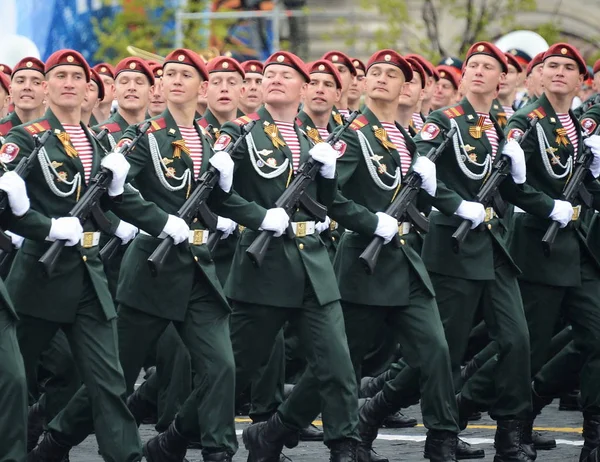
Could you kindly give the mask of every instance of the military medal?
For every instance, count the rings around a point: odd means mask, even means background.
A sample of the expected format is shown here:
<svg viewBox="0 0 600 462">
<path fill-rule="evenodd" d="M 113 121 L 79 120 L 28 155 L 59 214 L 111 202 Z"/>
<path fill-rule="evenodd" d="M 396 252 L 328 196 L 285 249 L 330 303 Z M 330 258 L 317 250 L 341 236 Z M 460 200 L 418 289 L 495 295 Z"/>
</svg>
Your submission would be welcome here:
<svg viewBox="0 0 600 462">
<path fill-rule="evenodd" d="M 324 141 L 323 140 L 320 135 L 317 129 L 312 127 L 307 127 L 306 133 L 312 141 L 316 143 L 320 143 Z"/>
<path fill-rule="evenodd" d="M 264 132 L 270 137 L 271 141 L 276 149 L 286 146 L 285 142 L 279 137 L 279 130 L 275 124 L 270 124 L 266 123 L 264 128 Z"/>
<path fill-rule="evenodd" d="M 162 161 L 165 166 L 167 166 L 173 162 L 173 160 L 169 158 L 164 157 L 163 159 L 162 157 Z"/>
<path fill-rule="evenodd" d="M 560 128 L 555 129 L 556 136 L 555 141 L 560 147 L 561 143 L 562 145 L 566 146 L 570 143 L 569 142 L 567 135 L 567 129 L 562 127 Z"/>
<path fill-rule="evenodd" d="M 469 133 L 472 137 L 476 139 L 480 139 L 485 131 L 489 129 L 493 128 L 493 124 L 485 124 L 486 116 L 480 116 L 476 125 L 469 127 Z"/>
<path fill-rule="evenodd" d="M 392 149 L 396 150 L 396 146 L 388 139 L 387 133 L 385 129 L 375 126 L 373 126 L 374 135 L 379 141 L 388 151 Z"/>
<path fill-rule="evenodd" d="M 183 140 L 179 140 L 172 142 L 172 145 L 174 149 L 173 154 L 173 158 L 180 158 L 181 156 L 181 151 L 185 152 L 188 156 L 190 155 L 190 151 L 188 147 L 186 145 L 185 140 L 181 139 Z"/>
<path fill-rule="evenodd" d="M 335 121 L 337 125 L 343 125 L 344 123 L 341 114 L 334 111 L 332 112 L 334 120 Z"/>
<path fill-rule="evenodd" d="M 57 136 L 58 138 L 61 142 L 65 150 L 67 155 L 72 158 L 74 158 L 78 157 L 78 154 L 76 150 L 72 145 L 70 141 L 70 137 L 68 133 L 66 132 L 60 132 Z"/>
<path fill-rule="evenodd" d="M 273 153 L 273 151 L 271 150 L 264 149 L 260 151 L 257 151 L 258 154 L 262 156 L 267 156 Z"/>
</svg>

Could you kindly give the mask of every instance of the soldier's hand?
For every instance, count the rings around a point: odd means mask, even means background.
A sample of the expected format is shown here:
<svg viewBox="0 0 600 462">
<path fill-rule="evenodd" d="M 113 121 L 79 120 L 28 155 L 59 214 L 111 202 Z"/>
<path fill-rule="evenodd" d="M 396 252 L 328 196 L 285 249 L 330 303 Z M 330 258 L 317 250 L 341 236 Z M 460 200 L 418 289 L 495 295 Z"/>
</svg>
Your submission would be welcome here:
<svg viewBox="0 0 600 462">
<path fill-rule="evenodd" d="M 273 231 L 275 237 L 281 236 L 285 231 L 289 225 L 289 217 L 283 208 L 275 208 L 271 209 L 268 209 L 264 218 L 259 228 L 261 230 Z"/>
<path fill-rule="evenodd" d="M 511 175 L 516 184 L 523 184 L 526 180 L 526 165 L 524 152 L 518 142 L 511 140 L 505 144 L 502 153 L 511 159 Z"/>
<path fill-rule="evenodd" d="M 430 196 L 435 197 L 437 187 L 436 168 L 436 164 L 426 157 L 422 156 L 417 158 L 412 169 L 421 177 L 422 181 L 421 188 L 427 192 Z"/>
<path fill-rule="evenodd" d="M 315 160 L 321 163 L 320 174 L 323 178 L 332 179 L 335 177 L 336 166 L 336 162 L 338 155 L 337 151 L 328 143 L 318 143 L 309 150 L 309 155 Z"/>
<path fill-rule="evenodd" d="M 480 225 L 485 219 L 485 208 L 481 203 L 468 201 L 463 200 L 456 211 L 455 214 L 466 220 L 470 220 L 472 223 L 471 229 L 473 229 Z"/>
<path fill-rule="evenodd" d="M 217 221 L 217 229 L 223 233 L 221 239 L 225 239 L 231 235 L 235 230 L 237 226 L 237 223 L 230 219 L 224 217 L 218 216 Z"/>
<path fill-rule="evenodd" d="M 139 231 L 137 227 L 125 221 L 121 220 L 116 230 L 115 231 L 115 235 L 122 240 L 121 245 L 125 245 L 135 238 L 135 237 Z"/>
<path fill-rule="evenodd" d="M 125 181 L 130 168 L 130 164 L 120 152 L 112 152 L 103 158 L 101 162 L 101 166 L 111 171 L 112 173 L 112 179 L 110 184 L 108 187 L 108 192 L 109 196 L 114 197 L 119 196 L 123 194 Z"/>
<path fill-rule="evenodd" d="M 315 228 L 316 232 L 319 234 L 328 229 L 329 229 L 330 223 L 331 223 L 331 219 L 327 216 L 324 222 L 320 222 L 316 223 Z"/>
<path fill-rule="evenodd" d="M 30 202 L 27 193 L 25 183 L 21 177 L 15 172 L 6 172 L 0 179 L 0 189 L 6 192 L 9 204 L 13 214 L 20 217 L 26 214 L 30 207 Z"/>
<path fill-rule="evenodd" d="M 596 135 L 592 135 L 584 139 L 584 144 L 590 148 L 592 153 L 594 157 L 590 166 L 590 171 L 595 178 L 600 177 L 600 136 Z"/>
<path fill-rule="evenodd" d="M 82 240 L 83 230 L 82 226 L 78 218 L 74 217 L 62 217 L 57 219 L 53 218 L 50 231 L 47 240 L 53 241 L 58 240 L 62 240 L 66 241 L 66 246 L 74 246 Z"/>
<path fill-rule="evenodd" d="M 174 240 L 174 244 L 177 245 L 189 239 L 189 234 L 190 230 L 188 224 L 182 219 L 173 215 L 169 215 L 167 222 L 163 230 L 159 236 L 159 238 L 163 238 L 169 236 Z"/>
<path fill-rule="evenodd" d="M 555 200 L 553 209 L 549 217 L 554 221 L 558 222 L 562 228 L 566 227 L 571 220 L 574 212 L 572 204 L 570 202 L 559 200 Z"/>
<path fill-rule="evenodd" d="M 216 169 L 219 171 L 219 186 L 223 191 L 227 193 L 231 190 L 233 179 L 234 163 L 229 154 L 223 151 L 218 151 L 209 159 L 209 163 Z"/>
<path fill-rule="evenodd" d="M 16 234 L 9 231 L 5 231 L 5 234 L 10 237 L 12 245 L 17 249 L 21 248 L 24 241 L 24 237 L 21 236 Z"/>
<path fill-rule="evenodd" d="M 374 234 L 384 238 L 384 245 L 389 243 L 398 233 L 398 223 L 397 219 L 385 213 L 381 212 L 377 212 L 376 215 L 378 218 L 378 222 L 377 227 Z"/>
</svg>

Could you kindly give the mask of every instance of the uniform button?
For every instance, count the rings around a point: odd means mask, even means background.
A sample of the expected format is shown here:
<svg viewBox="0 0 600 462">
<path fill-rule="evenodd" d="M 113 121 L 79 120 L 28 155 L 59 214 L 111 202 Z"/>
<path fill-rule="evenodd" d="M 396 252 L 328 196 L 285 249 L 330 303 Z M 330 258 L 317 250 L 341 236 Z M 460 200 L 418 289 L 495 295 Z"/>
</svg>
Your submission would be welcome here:
<svg viewBox="0 0 600 462">
<path fill-rule="evenodd" d="M 335 236 L 334 236 L 331 238 L 334 243 L 336 240 Z"/>
<path fill-rule="evenodd" d="M 198 260 L 198 256 L 194 256 L 194 259 L 197 263 L 199 259 Z"/>
<path fill-rule="evenodd" d="M 490 224 L 487 225 L 488 230 L 491 230 L 492 229 L 492 225 Z"/>
<path fill-rule="evenodd" d="M 82 256 L 82 259 L 85 263 L 87 260 L 87 256 L 83 255 L 85 256 Z"/>
<path fill-rule="evenodd" d="M 405 240 L 403 239 L 400 240 L 401 245 L 405 245 Z"/>
<path fill-rule="evenodd" d="M 300 250 L 303 250 L 304 248 L 304 244 L 300 243 L 302 244 L 298 244 L 300 245 L 298 246 Z"/>
<path fill-rule="evenodd" d="M 197 223 L 198 222 L 198 218 L 194 218 L 193 221 L 193 223 Z"/>
</svg>

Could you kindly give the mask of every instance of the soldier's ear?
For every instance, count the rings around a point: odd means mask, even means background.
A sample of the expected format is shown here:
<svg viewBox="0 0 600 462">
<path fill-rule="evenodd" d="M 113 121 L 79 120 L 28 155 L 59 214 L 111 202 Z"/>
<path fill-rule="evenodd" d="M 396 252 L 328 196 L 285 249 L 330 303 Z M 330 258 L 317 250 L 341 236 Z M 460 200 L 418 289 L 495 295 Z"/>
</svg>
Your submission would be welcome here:
<svg viewBox="0 0 600 462">
<path fill-rule="evenodd" d="M 200 86 L 199 88 L 198 95 L 202 97 L 206 97 L 207 96 L 208 82 L 209 81 L 203 81 Z"/>
<path fill-rule="evenodd" d="M 340 101 L 342 92 L 341 93 L 341 89 L 337 88 L 339 89 L 336 89 L 336 94 L 335 103 L 338 103 Z"/>
<path fill-rule="evenodd" d="M 304 98 L 306 91 L 308 87 L 308 83 L 304 82 L 306 83 L 303 83 L 300 90 L 300 94 L 301 98 Z"/>
</svg>

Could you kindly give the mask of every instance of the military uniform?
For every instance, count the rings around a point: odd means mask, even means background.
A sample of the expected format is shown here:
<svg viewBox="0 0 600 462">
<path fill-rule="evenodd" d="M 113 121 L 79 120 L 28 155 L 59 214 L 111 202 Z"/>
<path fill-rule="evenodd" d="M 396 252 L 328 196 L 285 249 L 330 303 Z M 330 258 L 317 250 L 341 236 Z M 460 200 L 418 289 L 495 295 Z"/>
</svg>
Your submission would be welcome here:
<svg viewBox="0 0 600 462">
<path fill-rule="evenodd" d="M 116 146 L 123 134 L 130 125 L 117 110 L 109 119 L 103 123 L 98 125 L 90 125 L 96 133 L 100 133 L 102 130 L 107 129 L 108 133 L 101 143 L 108 152 L 112 151 Z"/>
<path fill-rule="evenodd" d="M 4 140 L 8 133 L 13 127 L 18 126 L 22 124 L 22 122 L 15 111 L 13 111 L 5 117 L 0 120 L 0 144 L 4 144 Z"/>
</svg>

